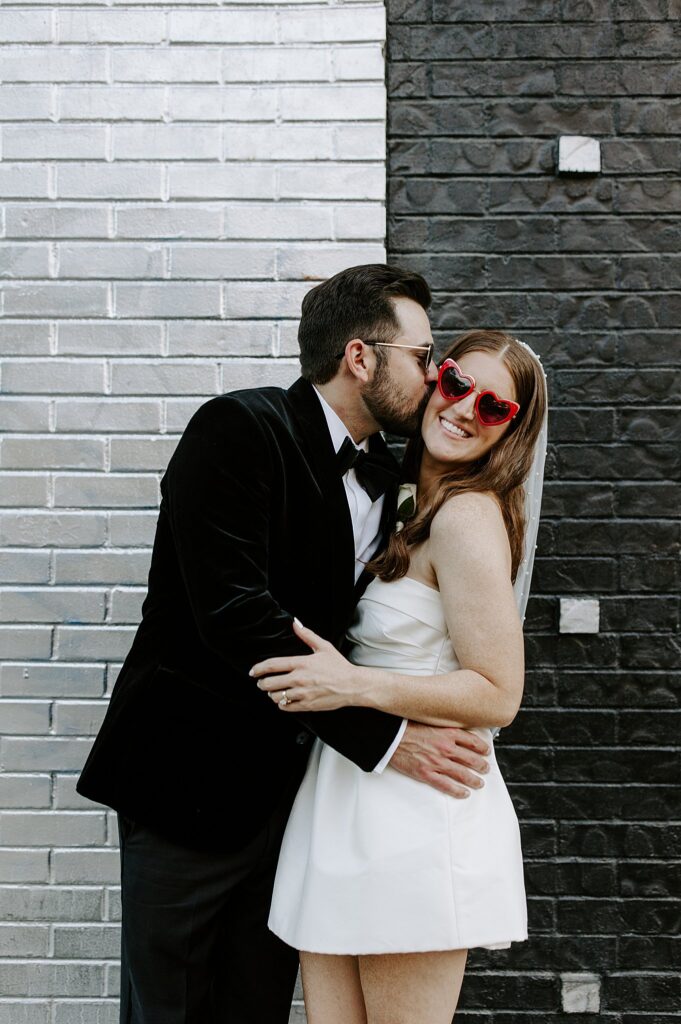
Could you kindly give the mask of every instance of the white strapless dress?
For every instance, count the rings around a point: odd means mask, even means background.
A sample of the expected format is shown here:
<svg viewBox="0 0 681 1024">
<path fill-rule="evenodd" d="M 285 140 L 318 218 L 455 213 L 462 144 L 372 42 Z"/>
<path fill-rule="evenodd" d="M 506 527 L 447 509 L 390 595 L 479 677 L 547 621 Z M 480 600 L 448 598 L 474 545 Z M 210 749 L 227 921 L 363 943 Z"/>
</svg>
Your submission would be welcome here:
<svg viewBox="0 0 681 1024">
<path fill-rule="evenodd" d="M 527 938 L 526 905 L 518 821 L 493 753 L 484 787 L 463 800 L 450 797 L 389 767 L 381 774 L 366 773 L 330 747 L 317 740 L 290 815 L 280 855 L 269 921 L 270 929 L 295 949 L 332 954 L 399 953 L 482 947 L 502 948 Z M 439 591 L 408 577 L 389 583 L 374 579 L 361 599 L 349 637 L 354 644 L 349 658 L 355 663 L 415 675 L 443 674 L 459 667 L 450 641 Z M 487 729 L 474 730 L 491 743 L 493 734 Z"/>
</svg>

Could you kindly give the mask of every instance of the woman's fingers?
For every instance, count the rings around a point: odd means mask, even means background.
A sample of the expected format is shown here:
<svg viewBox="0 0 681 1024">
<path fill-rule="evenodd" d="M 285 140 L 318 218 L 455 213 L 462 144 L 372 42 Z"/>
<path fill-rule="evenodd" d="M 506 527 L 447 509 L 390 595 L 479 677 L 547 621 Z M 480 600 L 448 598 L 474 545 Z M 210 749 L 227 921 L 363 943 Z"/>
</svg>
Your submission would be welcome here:
<svg viewBox="0 0 681 1024">
<path fill-rule="evenodd" d="M 298 619 L 294 618 L 293 623 L 293 632 L 314 651 L 318 651 L 323 649 L 332 647 L 332 645 L 317 634 L 312 630 L 304 626 Z"/>
<path fill-rule="evenodd" d="M 267 692 L 283 692 L 284 689 L 290 689 L 296 681 L 293 676 L 292 672 L 260 679 L 257 684 L 258 688 Z"/>
<path fill-rule="evenodd" d="M 290 688 L 273 691 L 267 695 L 284 711 L 297 710 L 309 710 L 303 694 Z"/>
<path fill-rule="evenodd" d="M 309 655 L 293 657 L 270 658 L 253 666 L 249 672 L 250 677 L 258 678 L 264 675 L 290 672 L 302 667 L 303 661 L 308 659 Z M 297 636 L 309 646 L 313 653 L 325 650 L 335 650 L 332 644 L 325 640 L 310 629 L 303 626 L 298 619 L 293 619 L 293 629 Z"/>
<path fill-rule="evenodd" d="M 293 690 L 289 688 L 282 689 L 273 691 L 268 694 L 274 703 L 285 706 L 287 703 L 291 703 L 294 699 Z"/>
<path fill-rule="evenodd" d="M 280 673 L 285 673 L 293 671 L 300 667 L 301 658 L 287 658 L 283 657 L 270 659 L 255 665 L 250 669 L 249 674 L 252 677 L 257 678 L 264 675 Z"/>
</svg>

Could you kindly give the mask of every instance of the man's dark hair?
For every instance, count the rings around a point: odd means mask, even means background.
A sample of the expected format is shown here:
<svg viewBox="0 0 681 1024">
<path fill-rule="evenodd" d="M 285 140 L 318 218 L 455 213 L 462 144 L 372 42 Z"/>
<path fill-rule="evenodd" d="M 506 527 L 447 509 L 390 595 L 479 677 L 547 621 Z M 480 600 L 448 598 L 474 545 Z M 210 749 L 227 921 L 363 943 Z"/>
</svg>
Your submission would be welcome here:
<svg viewBox="0 0 681 1024">
<path fill-rule="evenodd" d="M 314 384 L 324 384 L 335 376 L 340 366 L 338 355 L 352 338 L 368 338 L 389 341 L 397 335 L 399 324 L 391 298 L 408 297 L 427 310 L 432 299 L 429 287 L 422 275 L 394 266 L 383 264 L 368 264 L 345 269 L 314 288 L 304 296 L 298 335 L 302 376 Z"/>
</svg>

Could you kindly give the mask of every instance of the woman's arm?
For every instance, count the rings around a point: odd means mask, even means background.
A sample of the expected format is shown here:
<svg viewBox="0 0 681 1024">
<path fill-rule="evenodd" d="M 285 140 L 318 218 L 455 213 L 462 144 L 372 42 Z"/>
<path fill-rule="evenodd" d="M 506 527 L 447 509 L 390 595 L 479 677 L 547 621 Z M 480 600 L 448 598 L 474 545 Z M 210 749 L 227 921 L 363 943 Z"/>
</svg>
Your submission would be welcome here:
<svg viewBox="0 0 681 1024">
<path fill-rule="evenodd" d="M 350 704 L 378 708 L 409 719 L 431 725 L 506 726 L 516 715 L 522 695 L 524 668 L 522 632 L 510 580 L 510 552 L 502 515 L 495 501 L 486 495 L 464 494 L 451 498 L 435 517 L 428 542 L 430 560 L 437 577 L 450 635 L 461 669 L 437 676 L 413 676 L 353 665 L 312 632 L 296 625 L 296 632 L 313 649 L 310 657 L 271 659 L 253 667 L 252 674 L 261 680 L 258 685 L 279 702 L 285 689 L 288 703 L 279 705 L 288 712 L 325 710 Z"/>
<path fill-rule="evenodd" d="M 410 677 L 394 673 L 380 672 L 373 678 L 372 670 L 360 669 L 366 676 L 360 683 L 363 703 L 427 724 L 507 726 L 516 715 L 522 696 L 524 677 L 524 649 L 522 631 L 510 578 L 510 550 L 502 515 L 494 499 L 486 495 L 466 493 L 450 499 L 433 520 L 427 553 L 437 578 L 452 643 L 461 669 L 434 677 Z"/>
</svg>

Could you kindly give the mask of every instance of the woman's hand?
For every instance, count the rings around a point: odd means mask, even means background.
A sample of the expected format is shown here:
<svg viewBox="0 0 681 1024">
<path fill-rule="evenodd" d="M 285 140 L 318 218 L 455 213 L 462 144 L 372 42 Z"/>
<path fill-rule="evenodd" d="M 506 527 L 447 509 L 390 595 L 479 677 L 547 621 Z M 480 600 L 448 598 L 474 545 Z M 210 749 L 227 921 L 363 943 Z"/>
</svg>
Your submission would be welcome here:
<svg viewBox="0 0 681 1024">
<path fill-rule="evenodd" d="M 324 711 L 361 703 L 360 696 L 360 670 L 345 659 L 331 644 L 295 620 L 293 626 L 295 634 L 310 647 L 313 653 L 306 656 L 272 658 L 253 666 L 249 674 L 258 679 L 258 687 L 267 692 L 283 711 Z"/>
</svg>

